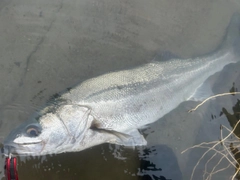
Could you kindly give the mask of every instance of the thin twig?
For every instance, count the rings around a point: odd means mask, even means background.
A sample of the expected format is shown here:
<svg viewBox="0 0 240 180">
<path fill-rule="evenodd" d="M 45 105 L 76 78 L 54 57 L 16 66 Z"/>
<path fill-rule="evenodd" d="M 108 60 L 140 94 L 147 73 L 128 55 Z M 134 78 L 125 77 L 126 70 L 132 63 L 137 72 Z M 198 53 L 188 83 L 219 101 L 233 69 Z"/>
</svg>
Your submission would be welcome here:
<svg viewBox="0 0 240 180">
<path fill-rule="evenodd" d="M 190 149 L 197 148 L 206 148 L 208 149 L 200 158 L 194 167 L 191 176 L 191 180 L 192 180 L 196 169 L 202 159 L 211 151 L 215 151 L 214 155 L 208 160 L 206 165 L 205 166 L 205 172 L 203 176 L 203 179 L 205 179 L 205 175 L 207 171 L 206 168 L 207 168 L 207 164 L 213 159 L 216 154 L 218 154 L 222 156 L 222 157 L 218 162 L 213 168 L 206 179 L 210 180 L 213 174 L 215 174 L 228 168 L 229 166 L 229 165 L 226 167 L 219 170 L 216 170 L 217 167 L 223 159 L 224 158 L 234 167 L 236 168 L 236 165 L 233 163 L 238 163 L 234 157 L 234 154 L 232 154 L 226 145 L 230 143 L 228 142 L 232 142 L 227 140 L 232 134 L 235 137 L 239 139 L 237 136 L 234 135 L 234 132 L 240 121 L 238 121 L 234 127 L 233 130 L 228 129 L 226 126 L 222 126 L 224 130 L 225 129 L 230 133 L 224 138 L 223 139 L 222 128 L 221 131 L 221 139 L 220 141 L 204 142 L 198 145 L 196 145 L 186 149 L 186 150 L 182 151 L 182 153 L 184 153 L 188 150 Z M 224 150 L 221 151 L 216 149 L 217 146 L 222 144 Z M 233 177 L 236 177 L 237 174 L 235 173 Z M 208 145 L 212 146 L 210 147 L 206 146 Z"/>
<path fill-rule="evenodd" d="M 228 93 L 224 93 L 215 95 L 210 97 L 206 99 L 202 102 L 199 104 L 194 108 L 188 111 L 189 113 L 194 111 L 204 104 L 205 103 L 210 100 L 214 98 L 223 96 L 230 95 L 240 94 L 240 92 L 230 92 Z"/>
</svg>

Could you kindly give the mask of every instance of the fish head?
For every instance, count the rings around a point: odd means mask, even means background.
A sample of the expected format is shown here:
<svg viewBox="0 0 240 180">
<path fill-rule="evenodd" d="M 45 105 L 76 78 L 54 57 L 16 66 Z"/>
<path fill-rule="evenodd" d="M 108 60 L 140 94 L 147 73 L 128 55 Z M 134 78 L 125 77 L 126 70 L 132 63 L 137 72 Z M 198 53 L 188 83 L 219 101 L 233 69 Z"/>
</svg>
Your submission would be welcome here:
<svg viewBox="0 0 240 180">
<path fill-rule="evenodd" d="M 32 121 L 29 121 L 25 122 L 15 129 L 11 131 L 11 132 L 4 141 L 2 151 L 7 157 L 10 154 L 27 154 L 31 153 L 31 151 L 37 152 L 38 151 L 42 148 L 41 145 L 41 140 L 39 137 L 40 133 L 41 135 L 42 128 L 40 124 L 36 121 L 37 122 Z"/>
<path fill-rule="evenodd" d="M 5 140 L 3 144 L 4 146 L 2 150 L 5 155 L 13 154 L 20 155 L 29 155 L 34 156 L 50 154 L 56 154 L 64 152 L 73 151 L 77 151 L 73 149 L 79 146 L 84 137 L 85 132 L 90 128 L 93 119 L 90 113 L 89 108 L 76 105 L 62 105 L 53 112 L 49 112 L 45 113 L 39 117 L 31 119 L 25 122 L 11 132 Z"/>
</svg>

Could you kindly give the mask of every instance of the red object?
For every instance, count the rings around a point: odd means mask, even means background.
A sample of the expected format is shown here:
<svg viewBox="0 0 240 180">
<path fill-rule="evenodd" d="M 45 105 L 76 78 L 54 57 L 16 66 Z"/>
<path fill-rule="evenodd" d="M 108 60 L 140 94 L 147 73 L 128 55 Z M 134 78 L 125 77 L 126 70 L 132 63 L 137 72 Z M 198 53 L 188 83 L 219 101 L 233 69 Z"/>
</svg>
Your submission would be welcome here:
<svg viewBox="0 0 240 180">
<path fill-rule="evenodd" d="M 18 175 L 16 165 L 17 167 L 17 159 L 14 157 L 11 158 L 7 157 L 5 161 L 5 175 L 7 179 L 8 180 L 18 180 Z"/>
</svg>

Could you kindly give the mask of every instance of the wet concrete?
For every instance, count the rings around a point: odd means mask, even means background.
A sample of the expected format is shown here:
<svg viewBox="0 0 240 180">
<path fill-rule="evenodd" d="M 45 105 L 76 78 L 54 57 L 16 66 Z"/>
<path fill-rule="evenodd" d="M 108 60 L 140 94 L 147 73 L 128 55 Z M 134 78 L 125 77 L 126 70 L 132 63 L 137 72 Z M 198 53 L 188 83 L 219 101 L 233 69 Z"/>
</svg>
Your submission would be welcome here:
<svg viewBox="0 0 240 180">
<path fill-rule="evenodd" d="M 11 129 L 27 119 L 27 117 L 46 102 L 52 95 L 87 79 L 111 71 L 129 68 L 148 62 L 159 52 L 169 51 L 181 57 L 193 57 L 213 51 L 221 41 L 233 12 L 239 11 L 240 5 L 238 1 L 230 0 L 221 0 L 215 1 L 203 0 L 199 1 L 195 0 L 154 0 L 144 1 L 134 0 L 130 1 L 126 0 L 89 0 L 73 1 L 55 0 L 50 1 L 42 0 L 29 1 L 25 0 L 14 0 L 8 1 L 2 0 L 0 4 L 0 108 L 0 136 L 5 137 Z M 203 117 L 210 117 L 211 113 L 216 113 L 220 110 L 214 107 L 214 112 L 209 112 L 210 108 L 207 105 L 193 115 L 185 112 L 196 103 L 184 103 L 179 108 L 156 123 L 154 133 L 148 135 L 149 146 L 163 144 L 172 150 L 176 157 L 184 179 L 188 179 L 190 171 L 185 169 L 191 166 L 188 161 L 192 158 L 188 153 L 181 155 L 181 151 L 197 142 L 209 139 L 198 135 L 206 126 L 206 121 L 202 121 Z M 231 65 L 216 75 L 215 93 L 228 91 L 234 81 L 239 88 L 238 75 L 239 66 Z M 44 174 L 45 165 L 41 164 L 38 168 L 32 169 L 40 160 L 28 160 L 24 167 L 20 161 L 19 174 L 26 179 L 31 179 L 38 170 L 44 175 L 38 176 L 34 179 L 43 179 L 51 175 L 55 177 L 56 171 Z M 71 153 L 67 155 L 59 155 L 47 161 L 48 166 L 59 158 L 61 162 L 62 171 L 68 167 L 77 172 L 77 168 L 81 162 L 71 164 L 73 160 Z M 88 161 L 84 160 L 85 168 L 81 168 L 81 172 L 92 173 L 91 168 L 93 163 L 102 161 L 102 155 L 92 152 L 96 157 Z M 116 177 L 115 165 L 108 173 L 99 169 L 92 170 L 96 172 L 102 171 L 96 178 L 103 179 Z M 77 177 L 68 172 L 69 176 L 58 176 L 54 179 L 78 179 L 82 176 Z M 128 163 L 126 168 L 137 168 L 139 163 L 132 158 L 132 164 Z M 217 102 L 227 104 L 230 108 L 233 100 Z M 116 164 L 122 161 L 110 160 L 110 165 Z M 92 156 L 89 151 L 82 152 L 88 157 Z M 124 177 L 124 173 L 117 171 L 119 177 Z M 214 126 L 210 131 L 218 133 Z M 4 157 L 0 161 L 3 168 Z M 137 152 L 132 153 L 137 157 Z M 1 179 L 4 173 L 0 173 Z M 30 174 L 25 173 L 26 169 Z M 135 177 L 131 175 L 130 179 Z M 81 152 L 77 155 L 81 156 Z"/>
</svg>

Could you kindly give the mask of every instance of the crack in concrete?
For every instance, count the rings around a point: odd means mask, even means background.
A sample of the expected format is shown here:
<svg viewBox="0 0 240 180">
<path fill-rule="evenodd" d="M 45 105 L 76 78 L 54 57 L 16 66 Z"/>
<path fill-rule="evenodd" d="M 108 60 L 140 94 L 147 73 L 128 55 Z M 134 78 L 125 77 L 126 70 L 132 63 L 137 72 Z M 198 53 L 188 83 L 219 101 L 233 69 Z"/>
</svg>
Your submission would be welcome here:
<svg viewBox="0 0 240 180">
<path fill-rule="evenodd" d="M 38 50 L 40 46 L 41 46 L 45 39 L 46 35 L 51 29 L 53 25 L 53 24 L 56 20 L 56 16 L 52 21 L 48 27 L 46 32 L 45 35 L 42 36 L 40 40 L 35 47 L 29 54 L 27 57 L 26 62 L 26 67 L 24 68 L 24 72 L 21 78 L 20 77 L 19 85 L 21 88 L 24 84 L 24 82 L 26 75 L 27 75 L 31 60 L 33 56 Z M 0 112 L 1 110 L 1 109 L 15 101 L 19 94 L 19 92 L 15 92 L 9 101 L 5 103 L 0 105 Z M 63 6 L 63 0 L 62 0 L 59 6 L 56 11 L 56 13 L 59 13 L 60 9 L 61 10 Z M 0 120 L 0 127 L 2 122 Z"/>
<path fill-rule="evenodd" d="M 53 21 L 52 19 L 52 21 L 48 27 L 44 36 L 42 36 L 40 40 L 35 47 L 30 53 L 27 58 L 26 63 L 26 67 L 24 69 L 24 73 L 21 79 L 20 80 L 19 85 L 20 87 L 23 86 L 25 78 L 28 72 L 30 63 L 33 55 L 37 52 L 40 46 L 41 46 L 45 39 L 46 35 L 51 29 L 53 25 L 53 24 L 56 20 L 56 16 Z M 56 12 L 57 13 L 59 13 L 60 9 L 61 10 L 63 6 L 63 0 L 62 0 L 59 7 Z"/>
</svg>

